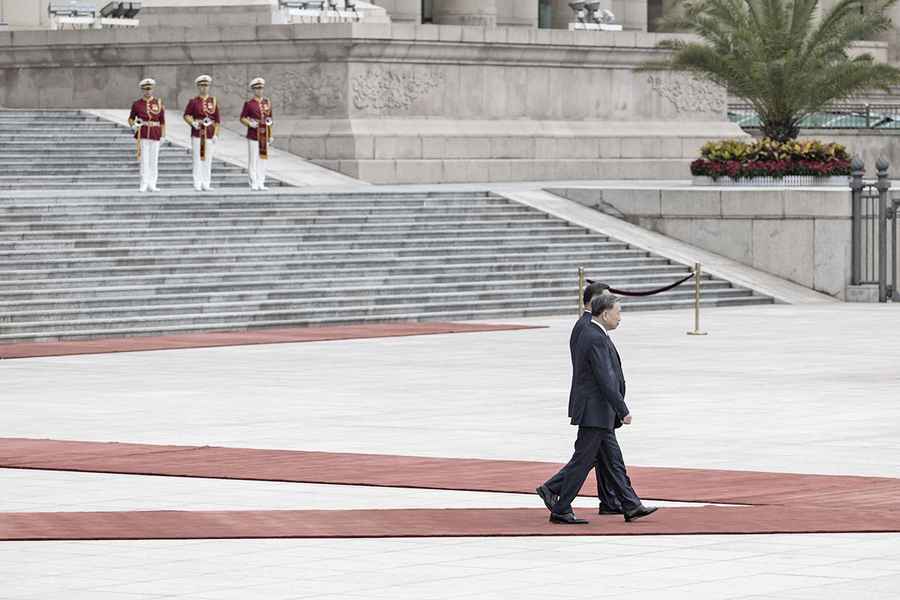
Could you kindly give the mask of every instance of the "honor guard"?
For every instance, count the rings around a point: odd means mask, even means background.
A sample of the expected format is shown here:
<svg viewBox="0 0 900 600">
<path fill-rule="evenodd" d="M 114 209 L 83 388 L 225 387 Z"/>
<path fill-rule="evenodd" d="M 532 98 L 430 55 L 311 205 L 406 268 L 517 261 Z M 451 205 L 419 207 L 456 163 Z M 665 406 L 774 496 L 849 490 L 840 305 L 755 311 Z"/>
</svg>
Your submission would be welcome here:
<svg viewBox="0 0 900 600">
<path fill-rule="evenodd" d="M 158 157 L 160 141 L 165 135 L 165 110 L 162 100 L 153 96 L 153 90 L 157 82 L 149 78 L 141 81 L 139 85 L 142 91 L 142 97 L 133 103 L 128 121 L 134 132 L 137 143 L 137 157 L 140 162 L 140 173 L 141 177 L 140 192 L 159 191 L 157 187 L 158 171 Z"/>
<path fill-rule="evenodd" d="M 254 97 L 245 103 L 239 121 L 248 128 L 247 134 L 248 146 L 248 170 L 250 186 L 252 190 L 265 190 L 266 163 L 270 145 L 273 140 L 272 131 L 273 122 L 271 101 L 263 96 L 265 84 L 265 80 L 261 78 L 255 78 L 249 84 L 254 93 Z"/>
<path fill-rule="evenodd" d="M 195 191 L 211 190 L 211 171 L 213 150 L 220 123 L 220 115 L 216 98 L 209 95 L 209 90 L 212 79 L 207 75 L 201 75 L 194 80 L 198 88 L 198 96 L 190 100 L 184 112 L 184 120 L 192 127 L 193 183 Z"/>
</svg>

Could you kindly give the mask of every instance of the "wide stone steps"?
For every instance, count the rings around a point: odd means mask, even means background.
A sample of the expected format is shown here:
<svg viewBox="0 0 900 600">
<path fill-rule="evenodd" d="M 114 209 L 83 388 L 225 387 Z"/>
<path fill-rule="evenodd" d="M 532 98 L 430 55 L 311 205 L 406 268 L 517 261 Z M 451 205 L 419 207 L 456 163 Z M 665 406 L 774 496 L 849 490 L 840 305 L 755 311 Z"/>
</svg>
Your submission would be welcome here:
<svg viewBox="0 0 900 600">
<path fill-rule="evenodd" d="M 498 298 L 482 294 L 462 294 L 414 299 L 387 296 L 367 300 L 358 304 L 326 298 L 307 303 L 298 302 L 286 303 L 282 301 L 185 305 L 116 310 L 105 309 L 73 311 L 43 311 L 26 317 L 37 316 L 40 320 L 4 322 L 4 326 L 14 326 L 19 334 L 39 334 L 45 331 L 71 335 L 80 330 L 100 331 L 102 335 L 127 332 L 132 328 L 143 328 L 145 333 L 189 328 L 193 329 L 232 328 L 234 323 L 245 323 L 245 327 L 253 326 L 339 322 L 352 322 L 376 316 L 380 320 L 409 318 L 410 312 L 428 315 L 430 310 L 453 313 L 471 318 L 488 311 L 506 308 L 510 316 L 521 316 L 528 314 L 558 314 L 562 306 L 572 303 L 573 290 L 559 290 L 555 296 L 523 297 L 520 293 Z M 707 305 L 742 305 L 754 300 L 748 291 L 732 290 L 731 294 L 724 292 L 708 299 Z M 692 294 L 680 293 L 680 297 L 667 302 L 680 306 L 692 306 Z M 645 302 L 639 299 L 628 304 L 637 308 Z M 0 334 L 0 340 L 12 338 L 11 334 Z M 649 300 L 645 304 L 663 306 L 657 301 Z M 478 305 L 478 310 L 471 310 L 474 302 Z M 78 322 L 71 320 L 75 315 L 79 318 Z"/>
<path fill-rule="evenodd" d="M 19 256 L 44 252 L 48 253 L 103 250 L 108 252 L 125 250 L 132 251 L 137 248 L 152 249 L 156 248 L 193 250 L 198 249 L 220 250 L 223 244 L 232 247 L 278 248 L 299 246 L 308 250 L 335 249 L 366 249 L 427 248 L 449 243 L 485 246 L 503 246 L 515 244 L 560 244 L 575 240 L 608 249 L 624 249 L 626 245 L 620 242 L 609 242 L 604 236 L 594 235 L 587 238 L 565 234 L 559 235 L 519 236 L 469 236 L 458 238 L 434 238 L 423 234 L 415 238 L 398 239 L 394 236 L 379 236 L 371 237 L 355 236 L 335 241 L 332 236 L 318 236 L 326 239 L 311 239 L 312 236 L 230 236 L 226 238 L 203 238 L 144 237 L 131 240 L 35 240 L 12 242 L 0 241 L 0 256 L 13 255 Z"/>
<path fill-rule="evenodd" d="M 109 207 L 127 207 L 133 210 L 150 210 L 196 208 L 275 208 L 279 209 L 328 206 L 333 207 L 381 209 L 388 206 L 416 208 L 431 207 L 463 207 L 473 209 L 488 207 L 501 207 L 507 210 L 529 208 L 520 206 L 511 206 L 509 201 L 498 197 L 461 195 L 457 193 L 418 195 L 373 192 L 362 197 L 358 194 L 298 194 L 289 189 L 275 194 L 262 195 L 238 190 L 230 190 L 227 195 L 207 196 L 184 191 L 174 191 L 163 197 L 115 193 L 85 197 L 56 196 L 47 195 L 17 198 L 16 207 L 35 207 L 43 209 L 82 207 L 104 208 Z"/>
<path fill-rule="evenodd" d="M 135 228 L 123 229 L 67 230 L 61 229 L 36 232 L 26 229 L 0 232 L 0 244 L 15 242 L 28 245 L 76 242 L 95 243 L 115 243 L 122 240 L 146 241 L 151 242 L 165 240 L 190 242 L 197 240 L 224 242 L 230 240 L 254 239 L 264 241 L 290 240 L 299 241 L 323 241 L 331 239 L 338 235 L 348 235 L 358 240 L 395 239 L 400 223 L 382 227 L 366 227 L 362 225 L 327 227 L 311 226 L 312 233 L 297 233 L 294 227 L 212 227 L 201 229 L 182 228 L 154 229 Z M 405 239 L 442 239 L 449 238 L 480 239 L 508 234 L 517 237 L 529 237 L 541 235 L 570 238 L 584 235 L 585 231 L 563 225 L 540 228 L 526 225 L 519 227 L 468 227 L 433 229 L 411 229 L 406 232 Z M 606 237 L 598 235 L 598 239 Z"/>
<path fill-rule="evenodd" d="M 139 167 L 136 157 L 136 143 L 129 128 L 77 111 L 27 112 L 0 110 L 0 191 L 95 190 L 123 190 L 139 188 Z M 178 188 L 190 190 L 193 186 L 191 157 L 189 150 L 163 141 L 160 147 L 160 189 Z M 250 185 L 243 169 L 214 159 L 213 172 L 213 186 L 219 188 L 246 188 Z M 180 111 L 174 110 L 169 118 L 181 119 Z M 267 185 L 281 187 L 281 183 L 270 179 Z"/>
<path fill-rule="evenodd" d="M 9 165 L 0 162 L 0 169 L 14 169 L 17 175 L 32 177 L 45 174 L 50 166 L 46 164 L 35 166 L 31 164 Z M 84 165 L 72 166 L 71 161 L 61 162 L 51 168 L 57 177 L 76 177 L 84 173 Z M 183 157 L 177 160 L 167 161 L 160 160 L 158 164 L 158 171 L 160 175 L 175 175 L 184 172 L 183 165 L 186 158 Z M 139 175 L 139 164 L 127 163 L 116 166 L 118 175 Z M 214 175 L 219 173 L 236 174 L 243 174 L 243 169 L 237 166 L 223 165 Z M 110 166 L 108 162 L 98 161 L 95 168 L 104 170 Z M 8 174 L 0 175 L 0 179 L 14 177 Z"/>
<path fill-rule="evenodd" d="M 252 205 L 252 200 L 249 207 L 194 207 L 190 208 L 162 207 L 155 209 L 139 209 L 135 207 L 111 205 L 101 207 L 93 206 L 72 206 L 63 211 L 56 206 L 46 208 L 31 206 L 12 206 L 0 207 L 0 212 L 6 219 L 20 221 L 37 221 L 66 220 L 74 218 L 95 222 L 99 220 L 120 220 L 161 217 L 198 220 L 222 218 L 263 218 L 273 216 L 288 218 L 340 217 L 401 219 L 405 217 L 412 217 L 416 219 L 436 217 L 480 218 L 489 217 L 504 219 L 512 217 L 535 217 L 526 207 L 487 206 L 483 207 L 435 206 L 414 207 L 386 204 L 382 206 L 366 208 L 328 205 L 260 208 Z"/>
<path fill-rule="evenodd" d="M 294 241 L 266 244 L 255 241 L 248 243 L 230 243 L 227 248 L 235 254 L 265 254 L 273 256 L 330 256 L 336 252 L 349 257 L 364 253 L 386 252 L 400 257 L 411 253 L 422 256 L 453 251 L 460 254 L 481 253 L 492 250 L 505 253 L 521 253 L 525 251 L 543 251 L 553 249 L 557 251 L 587 249 L 604 257 L 640 255 L 638 250 L 629 249 L 625 243 L 599 240 L 592 238 L 580 240 L 569 237 L 563 239 L 544 238 L 533 239 L 441 240 L 409 241 L 405 240 L 377 241 L 369 243 L 340 240 L 321 242 L 302 242 Z M 70 260 L 82 257 L 144 259 L 183 255 L 190 252 L 193 256 L 222 256 L 221 244 L 205 244 L 199 243 L 182 245 L 163 243 L 151 245 L 121 244 L 113 246 L 37 249 L 0 250 L 0 261 L 9 265 L 22 261 L 45 260 Z"/>
<path fill-rule="evenodd" d="M 386 261 L 403 264 L 413 264 L 438 268 L 443 265 L 505 263 L 529 264 L 528 259 L 534 255 L 530 252 L 520 251 L 499 252 L 495 249 L 489 252 L 484 250 L 448 255 L 442 252 L 433 252 L 425 257 L 414 251 L 402 253 L 385 251 L 381 252 L 308 252 L 299 257 L 291 254 L 235 253 L 189 257 L 197 263 L 184 264 L 184 256 L 145 256 L 118 258 L 105 258 L 101 257 L 36 260 L 32 259 L 9 262 L 4 266 L 10 268 L 1 272 L 21 273 L 29 270 L 49 272 L 69 271 L 74 272 L 95 272 L 99 271 L 120 272 L 146 268 L 160 269 L 175 268 L 182 272 L 192 269 L 238 267 L 247 262 L 260 267 L 290 265 L 296 267 L 334 268 L 340 266 L 374 266 Z M 624 266 L 642 263 L 647 254 L 639 250 L 626 250 L 607 253 L 602 257 L 605 263 L 613 263 Z M 574 264 L 585 258 L 585 250 L 543 252 L 542 264 L 570 262 Z M 540 252 L 540 248 L 530 250 Z"/>
<path fill-rule="evenodd" d="M 199 310 L 214 305 L 223 307 L 250 306 L 255 302 L 265 305 L 288 301 L 293 306 L 310 304 L 318 306 L 325 298 L 338 297 L 345 301 L 388 298 L 394 303 L 401 299 L 426 299 L 430 297 L 455 298 L 477 294 L 478 298 L 513 298 L 519 294 L 523 283 L 530 284 L 528 296 L 532 298 L 557 297 L 565 293 L 577 295 L 577 287 L 571 278 L 555 282 L 537 281 L 489 282 L 438 284 L 417 282 L 399 285 L 362 285 L 347 286 L 346 282 L 328 282 L 317 286 L 257 288 L 210 292 L 151 294 L 130 293 L 125 295 L 73 299 L 59 299 L 43 298 L 24 300 L 8 300 L 0 294 L 0 322 L 7 318 L 19 320 L 38 320 L 66 312 L 82 314 L 107 314 L 102 309 L 110 309 L 110 314 L 147 308 L 164 310 L 174 306 L 195 305 Z M 733 289 L 728 282 L 705 279 L 701 286 L 704 294 L 720 297 L 741 297 L 750 295 L 750 291 Z M 692 287 L 671 293 L 670 298 L 693 294 Z M 630 288 L 636 291 L 653 289 L 650 284 L 638 284 Z M 643 301 L 639 297 L 632 302 Z"/>
<path fill-rule="evenodd" d="M 555 260 L 544 258 L 535 258 L 527 261 L 518 260 L 502 261 L 482 260 L 478 262 L 443 263 L 439 260 L 418 262 L 407 260 L 393 261 L 388 267 L 381 261 L 356 261 L 352 264 L 345 261 L 309 261 L 301 263 L 279 264 L 251 261 L 229 264 L 210 265 L 204 262 L 188 262 L 172 265 L 155 265 L 104 267 L 80 267 L 48 269 L 0 270 L 0 280 L 57 279 L 64 277 L 86 278 L 102 276 L 114 277 L 151 275 L 155 274 L 169 276 L 190 276 L 209 273 L 213 268 L 218 272 L 234 276 L 280 273 L 287 277 L 298 277 L 302 274 L 326 272 L 348 277 L 350 273 L 369 272 L 394 275 L 426 275 L 437 271 L 445 273 L 465 274 L 475 270 L 507 273 L 512 276 L 537 270 L 559 269 L 572 271 L 571 259 Z M 600 267 L 616 270 L 650 266 L 668 265 L 670 261 L 661 257 L 652 257 L 604 260 L 602 264 L 592 263 L 590 257 L 581 256 L 578 264 L 583 264 L 585 268 Z"/>
<path fill-rule="evenodd" d="M 577 306 L 577 267 L 582 264 L 590 276 L 633 291 L 648 290 L 676 281 L 688 272 L 687 267 L 486 192 L 408 193 L 387 190 L 326 194 L 286 190 L 261 193 L 227 190 L 196 194 L 188 190 L 143 195 L 113 188 L 137 178 L 133 163 L 118 172 L 115 183 L 105 183 L 104 175 L 77 169 L 104 159 L 88 153 L 46 177 L 35 165 L 0 176 L 0 186 L 14 185 L 16 190 L 61 186 L 77 189 L 106 185 L 106 191 L 5 193 L 0 196 L 0 341 L 66 339 L 216 330 L 433 319 L 483 319 L 575 314 Z M 705 306 L 766 303 L 772 300 L 708 276 L 701 282 Z M 662 295 L 627 300 L 627 311 L 691 306 L 694 287 L 685 285 Z M 164 164 L 168 176 L 160 184 L 188 182 L 190 165 L 183 154 Z M 245 180 L 233 170 L 218 172 L 219 178 Z M 126 134 L 122 150 L 128 157 L 134 148 Z M 180 174 L 177 160 L 184 161 L 186 172 Z M 0 140 L 18 144 L 12 135 Z"/>
<path fill-rule="evenodd" d="M 83 329 L 67 324 L 62 328 L 54 330 L 49 323 L 38 323 L 32 332 L 0 333 L 0 342 L 33 341 L 43 341 L 69 339 L 93 339 L 114 336 L 156 335 L 210 331 L 231 331 L 270 327 L 306 327 L 350 324 L 419 321 L 459 321 L 473 319 L 482 320 L 556 316 L 564 314 L 557 302 L 527 306 L 493 305 L 476 310 L 413 305 L 401 308 L 398 314 L 373 314 L 358 310 L 339 310 L 329 315 L 303 313 L 300 317 L 290 312 L 271 312 L 254 314 L 253 319 L 247 320 L 247 315 L 228 313 L 217 315 L 216 319 L 210 319 L 195 323 L 179 324 L 166 323 L 152 318 L 136 319 L 126 319 L 127 326 L 109 321 L 85 324 Z M 693 305 L 693 300 L 656 300 L 629 305 L 629 310 L 638 311 L 689 308 Z M 707 307 L 756 305 L 765 302 L 764 298 L 752 297 L 724 299 L 704 302 Z"/>
<path fill-rule="evenodd" d="M 99 220 L 66 220 L 64 216 L 59 215 L 38 219 L 31 219 L 19 215 L 3 217 L 0 232 L 23 229 L 42 230 L 64 229 L 74 226 L 80 228 L 96 228 L 109 227 L 110 222 L 130 227 L 139 226 L 151 228 L 168 228 L 180 225 L 190 225 L 195 227 L 240 225 L 247 226 L 298 226 L 356 224 L 360 225 L 373 224 L 389 224 L 394 220 L 403 217 L 417 225 L 428 227 L 436 223 L 445 226 L 452 224 L 470 225 L 474 226 L 479 223 L 491 223 L 492 227 L 499 223 L 518 221 L 529 224 L 534 223 L 534 216 L 526 213 L 500 213 L 486 215 L 464 214 L 420 215 L 399 215 L 383 214 L 375 216 L 339 215 L 285 217 L 281 216 L 255 217 L 183 218 L 172 218 L 168 215 L 153 217 L 124 219 L 118 220 L 113 217 L 106 219 L 99 219 L 99 215 L 93 215 Z"/>
<path fill-rule="evenodd" d="M 56 282 L 14 281 L 0 286 L 0 302 L 10 303 L 70 300 L 74 295 L 83 300 L 106 299 L 121 299 L 130 300 L 133 296 L 162 297 L 185 295 L 246 292 L 253 293 L 287 290 L 330 289 L 346 285 L 347 279 L 318 273 L 304 278 L 261 278 L 257 275 L 238 279 L 206 277 L 194 278 L 155 278 L 151 280 L 136 277 L 130 286 L 126 280 L 115 286 L 104 286 L 102 279 L 62 280 Z M 408 289 L 412 287 L 433 287 L 443 289 L 488 289 L 564 287 L 572 285 L 575 278 L 571 272 L 553 271 L 537 271 L 514 278 L 502 273 L 471 273 L 462 275 L 400 276 L 369 276 L 363 273 L 353 278 L 355 289 Z M 684 276 L 683 267 L 676 271 L 667 272 L 663 266 L 638 274 L 632 274 L 631 270 L 592 275 L 607 279 L 613 277 L 617 285 L 633 291 L 651 289 L 660 282 L 676 281 Z M 726 287 L 731 284 L 704 276 L 703 288 Z"/>
<path fill-rule="evenodd" d="M 262 272 L 258 270 L 216 272 L 123 275 L 115 278 L 90 276 L 66 277 L 70 272 L 64 272 L 60 278 L 18 278 L 0 279 L 0 297 L 8 299 L 36 298 L 48 294 L 65 297 L 84 293 L 91 297 L 108 292 L 115 295 L 122 292 L 155 290 L 159 294 L 201 290 L 274 288 L 304 285 L 321 285 L 333 282 L 343 283 L 349 280 L 380 285 L 419 283 L 496 282 L 502 283 L 519 281 L 570 282 L 575 276 L 570 264 L 555 268 L 542 266 L 503 268 L 510 265 L 491 265 L 487 268 L 465 265 L 440 270 L 376 268 L 347 268 L 331 270 L 277 270 Z M 628 290 L 638 284 L 667 283 L 685 275 L 685 266 L 657 262 L 651 263 L 621 267 L 591 267 L 590 274 L 600 280 L 612 282 Z"/>
</svg>

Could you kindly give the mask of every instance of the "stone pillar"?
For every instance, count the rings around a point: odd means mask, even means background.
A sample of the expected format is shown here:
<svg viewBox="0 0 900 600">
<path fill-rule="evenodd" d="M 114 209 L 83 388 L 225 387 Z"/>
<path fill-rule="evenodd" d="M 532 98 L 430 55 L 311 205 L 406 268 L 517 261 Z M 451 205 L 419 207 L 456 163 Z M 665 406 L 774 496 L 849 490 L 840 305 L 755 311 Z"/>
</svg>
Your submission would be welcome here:
<svg viewBox="0 0 900 600">
<path fill-rule="evenodd" d="M 574 20 L 574 14 L 571 8 L 568 6 L 569 0 L 553 0 L 552 5 L 552 29 L 568 29 L 569 23 Z"/>
<path fill-rule="evenodd" d="M 496 0 L 497 10 L 497 25 L 505 27 L 514 26 L 536 28 L 538 25 L 538 0 Z"/>
<path fill-rule="evenodd" d="M 433 9 L 433 19 L 435 24 L 462 25 L 471 25 L 489 27 L 495 27 L 497 23 L 497 0 L 434 0 Z"/>
</svg>

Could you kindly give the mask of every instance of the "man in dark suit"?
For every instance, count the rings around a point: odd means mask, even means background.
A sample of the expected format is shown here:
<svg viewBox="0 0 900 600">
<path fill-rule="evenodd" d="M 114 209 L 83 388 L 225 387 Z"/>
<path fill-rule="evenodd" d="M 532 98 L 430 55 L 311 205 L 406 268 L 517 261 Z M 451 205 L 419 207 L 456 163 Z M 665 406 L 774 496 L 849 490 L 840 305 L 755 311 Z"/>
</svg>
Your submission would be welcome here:
<svg viewBox="0 0 900 600">
<path fill-rule="evenodd" d="M 619 355 L 607 333 L 617 327 L 621 319 L 620 306 L 617 298 L 609 294 L 599 294 L 591 300 L 591 321 L 578 337 L 575 345 L 573 371 L 573 395 L 570 402 L 571 423 L 579 428 L 572 459 L 561 471 L 562 483 L 558 498 L 552 503 L 550 522 L 566 524 L 583 524 L 588 522 L 576 517 L 570 506 L 599 455 L 605 456 L 610 472 L 609 484 L 621 503 L 626 521 L 630 522 L 653 513 L 656 509 L 643 506 L 631 485 L 615 434 L 617 420 L 627 425 L 632 422 L 632 417 L 624 400 L 625 384 Z"/>
<path fill-rule="evenodd" d="M 608 482 L 612 476 L 610 465 L 605 454 L 601 452 L 594 465 L 596 477 L 599 503 L 599 514 L 623 514 L 622 506 Z M 609 286 L 601 282 L 592 282 L 583 291 L 583 303 L 586 308 L 573 327 L 570 337 L 570 352 L 573 368 L 576 360 L 575 349 L 579 339 L 584 330 L 590 326 L 592 317 L 590 307 L 593 296 L 608 292 Z M 562 469 L 537 489 L 537 493 L 544 499 L 546 507 L 551 510 L 561 490 L 563 478 L 563 470 Z M 575 394 L 574 378 L 573 377 L 569 400 L 569 417 L 572 418 L 572 410 Z M 617 421 L 616 427 L 621 427 L 621 421 Z"/>
</svg>

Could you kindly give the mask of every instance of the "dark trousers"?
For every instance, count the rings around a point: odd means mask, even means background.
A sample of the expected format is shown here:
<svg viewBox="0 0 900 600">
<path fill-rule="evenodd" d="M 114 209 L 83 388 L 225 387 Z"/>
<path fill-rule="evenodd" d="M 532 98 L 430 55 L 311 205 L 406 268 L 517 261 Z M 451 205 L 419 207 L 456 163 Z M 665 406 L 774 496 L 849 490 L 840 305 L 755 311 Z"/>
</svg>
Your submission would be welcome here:
<svg viewBox="0 0 900 600">
<path fill-rule="evenodd" d="M 597 482 L 597 489 L 599 502 L 608 509 L 620 511 L 623 510 L 621 504 L 615 492 L 610 485 L 613 476 L 611 467 L 607 453 L 603 452 L 601 442 L 601 447 L 595 459 L 593 466 Z M 564 478 L 565 468 L 564 467 L 543 484 L 555 495 L 560 495 Z"/>
<path fill-rule="evenodd" d="M 608 465 L 609 473 L 608 486 L 618 499 L 624 512 L 632 512 L 641 505 L 641 501 L 632 488 L 614 430 L 589 427 L 579 427 L 572 458 L 552 480 L 559 476 L 559 499 L 552 509 L 555 514 L 565 514 L 572 511 L 571 503 L 579 492 L 590 470 L 601 455 Z M 556 491 L 548 485 L 551 491 Z"/>
</svg>

